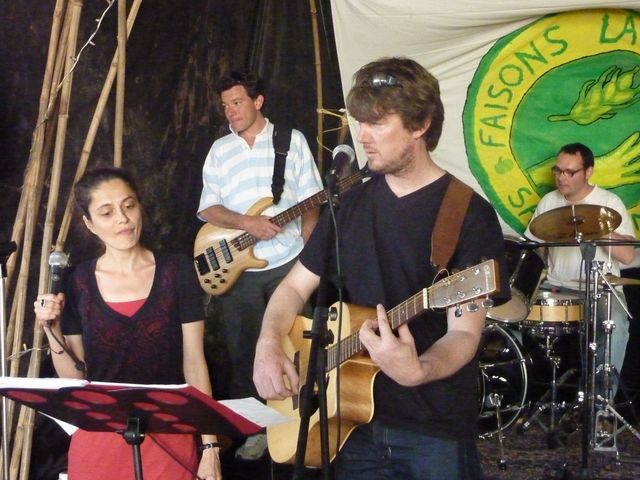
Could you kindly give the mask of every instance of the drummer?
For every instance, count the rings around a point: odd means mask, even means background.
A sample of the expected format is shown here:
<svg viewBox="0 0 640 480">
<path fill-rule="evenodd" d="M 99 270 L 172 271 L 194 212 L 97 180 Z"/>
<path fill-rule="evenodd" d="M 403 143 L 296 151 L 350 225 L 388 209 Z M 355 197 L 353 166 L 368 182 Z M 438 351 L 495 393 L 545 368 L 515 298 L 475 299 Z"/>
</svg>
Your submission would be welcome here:
<svg viewBox="0 0 640 480">
<path fill-rule="evenodd" d="M 580 143 L 572 143 L 562 147 L 557 156 L 555 165 L 552 169 L 557 189 L 546 194 L 539 202 L 525 233 L 527 238 L 537 241 L 543 241 L 532 235 L 531 228 L 533 220 L 544 213 L 553 209 L 571 205 L 586 204 L 604 206 L 616 211 L 622 218 L 621 224 L 614 231 L 604 235 L 602 239 L 627 240 L 635 240 L 634 230 L 630 216 L 620 198 L 611 192 L 588 182 L 594 171 L 594 155 L 588 147 Z M 571 293 L 584 297 L 584 286 L 585 270 L 580 247 L 570 247 L 561 246 L 548 248 L 546 281 L 542 285 L 542 289 Z M 628 335 L 628 319 L 624 307 L 612 296 L 612 319 L 615 325 L 612 333 L 611 346 L 611 362 L 619 374 L 623 362 Z M 620 264 L 627 265 L 634 261 L 635 253 L 633 245 L 596 246 L 595 260 L 604 262 L 604 273 L 620 276 Z M 606 296 L 603 295 L 598 303 L 597 316 L 600 322 L 606 315 Z M 598 341 L 598 365 L 602 361 L 604 353 L 604 342 Z M 622 289 L 618 287 L 617 292 L 619 297 L 624 300 Z M 602 338 L 599 329 L 597 339 Z"/>
</svg>

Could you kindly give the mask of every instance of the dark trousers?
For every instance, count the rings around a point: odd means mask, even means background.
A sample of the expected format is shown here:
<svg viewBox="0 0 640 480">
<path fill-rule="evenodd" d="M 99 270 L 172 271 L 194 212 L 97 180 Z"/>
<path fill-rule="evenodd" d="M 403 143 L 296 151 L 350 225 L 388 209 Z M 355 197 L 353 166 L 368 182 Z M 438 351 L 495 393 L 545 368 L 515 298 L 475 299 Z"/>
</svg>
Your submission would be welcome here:
<svg viewBox="0 0 640 480">
<path fill-rule="evenodd" d="M 419 433 L 385 427 L 378 422 L 374 421 L 368 424 L 359 426 L 347 440 L 336 461 L 337 475 L 338 480 L 383 480 L 392 479 L 415 480 L 475 480 L 483 478 L 475 437 L 465 440 L 455 440 L 431 437 Z"/>
<path fill-rule="evenodd" d="M 270 297 L 280 282 L 296 261 L 292 261 L 279 267 L 267 270 L 244 272 L 228 293 L 220 297 L 222 322 L 227 350 L 229 355 L 230 365 L 228 393 L 231 398 L 258 397 L 252 378 L 256 343 L 261 329 L 263 315 Z"/>
</svg>

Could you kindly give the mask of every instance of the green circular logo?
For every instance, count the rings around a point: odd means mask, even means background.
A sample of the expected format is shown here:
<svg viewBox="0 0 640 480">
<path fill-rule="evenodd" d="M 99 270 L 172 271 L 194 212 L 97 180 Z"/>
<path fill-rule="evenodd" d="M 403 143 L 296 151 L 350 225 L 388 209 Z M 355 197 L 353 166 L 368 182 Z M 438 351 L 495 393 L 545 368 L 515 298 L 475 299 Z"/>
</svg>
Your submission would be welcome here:
<svg viewBox="0 0 640 480">
<path fill-rule="evenodd" d="M 582 142 L 592 149 L 596 158 L 592 182 L 617 194 L 624 202 L 632 217 L 637 236 L 640 231 L 640 37 L 640 13 L 626 10 L 586 10 L 547 16 L 499 40 L 482 59 L 469 88 L 463 114 L 464 136 L 471 171 L 505 222 L 517 232 L 523 232 L 540 198 L 555 187 L 551 170 L 558 150 L 565 143 Z"/>
</svg>

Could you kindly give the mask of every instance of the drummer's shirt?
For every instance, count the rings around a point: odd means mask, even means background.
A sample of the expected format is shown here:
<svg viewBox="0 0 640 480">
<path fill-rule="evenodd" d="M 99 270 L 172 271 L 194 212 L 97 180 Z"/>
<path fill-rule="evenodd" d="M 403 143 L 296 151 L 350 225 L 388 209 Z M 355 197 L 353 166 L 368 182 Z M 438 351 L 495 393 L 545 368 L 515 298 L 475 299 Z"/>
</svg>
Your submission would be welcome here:
<svg viewBox="0 0 640 480">
<path fill-rule="evenodd" d="M 584 285 L 585 275 L 585 270 L 580 247 L 576 246 L 562 246 L 560 247 L 550 247 L 547 262 L 547 283 L 555 286 L 579 290 Z M 621 215 L 622 221 L 620 225 L 615 231 L 620 234 L 635 236 L 631 218 L 621 199 L 616 195 L 595 185 L 593 189 L 584 199 L 574 204 L 587 204 L 604 206 L 613 209 Z M 537 207 L 531 220 L 546 212 L 556 208 L 564 207 L 570 204 L 557 189 L 543 196 Z M 597 245 L 594 260 L 604 262 L 603 273 L 609 273 L 620 276 L 620 263 L 609 255 L 609 247 Z M 545 242 L 532 234 L 528 225 L 524 235 L 529 239 L 544 243 Z"/>
</svg>

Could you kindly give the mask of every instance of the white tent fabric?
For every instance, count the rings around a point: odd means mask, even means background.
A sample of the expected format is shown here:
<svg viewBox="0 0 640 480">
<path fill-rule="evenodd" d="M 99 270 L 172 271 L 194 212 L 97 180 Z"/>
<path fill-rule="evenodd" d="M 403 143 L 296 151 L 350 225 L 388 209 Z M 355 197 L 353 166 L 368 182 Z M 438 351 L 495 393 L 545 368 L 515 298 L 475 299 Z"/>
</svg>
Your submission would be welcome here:
<svg viewBox="0 0 640 480">
<path fill-rule="evenodd" d="M 430 0 L 332 0 L 332 12 L 343 91 L 348 92 L 354 72 L 364 64 L 384 56 L 407 56 L 419 62 L 439 79 L 445 110 L 445 123 L 440 143 L 432 156 L 440 165 L 482 193 L 497 208 L 506 234 L 521 233 L 541 195 L 551 187 L 534 184 L 531 164 L 553 155 L 564 143 L 557 143 L 569 135 L 577 135 L 576 141 L 588 142 L 607 125 L 615 135 L 621 128 L 619 122 L 635 123 L 623 137 L 610 140 L 618 149 L 599 144 L 591 146 L 596 154 L 607 152 L 620 153 L 620 147 L 628 148 L 626 171 L 620 170 L 620 179 L 610 179 L 605 186 L 620 194 L 634 218 L 636 232 L 640 231 L 640 142 L 634 133 L 640 134 L 640 73 L 633 68 L 640 63 L 640 0 L 617 1 L 569 0 L 561 3 L 554 0 L 539 0 L 528 5 L 510 0 L 452 0 L 445 2 Z M 489 121 L 468 110 L 482 97 L 482 75 L 491 76 L 499 58 L 511 46 L 504 38 L 509 38 L 534 52 L 545 39 L 547 48 L 544 69 L 528 86 L 527 93 L 517 98 L 520 107 L 528 105 L 527 114 L 534 118 L 533 99 L 559 103 L 563 100 L 552 91 L 546 97 L 532 96 L 531 89 L 535 82 L 560 72 L 559 53 L 573 47 L 592 48 L 593 52 L 582 51 L 570 67 L 577 68 L 601 54 L 611 55 L 625 53 L 624 59 L 616 58 L 618 70 L 606 70 L 608 80 L 632 81 L 628 91 L 633 97 L 620 109 L 591 120 L 589 125 L 579 125 L 580 119 L 575 116 L 547 125 L 549 118 L 561 118 L 546 113 L 544 129 L 529 137 L 518 132 L 515 120 L 507 126 L 513 150 L 528 141 L 538 158 L 516 158 L 517 152 L 511 152 L 516 166 L 510 173 L 499 176 L 490 169 L 500 170 L 503 165 L 493 164 L 485 169 L 480 151 L 483 139 L 463 130 L 466 122 Z M 540 21 L 539 45 L 524 43 L 527 28 Z M 564 94 L 574 99 L 586 79 Z M 543 17 L 554 14 L 565 15 L 546 24 Z M 582 40 L 591 25 L 593 44 Z M 586 11 L 587 17 L 571 17 L 573 11 Z M 364 154 L 356 145 L 360 164 L 366 161 Z M 507 61 L 503 60 L 501 73 L 507 74 Z M 562 133 L 550 138 L 548 128 Z M 596 70 L 591 77 L 598 79 L 603 70 Z M 526 67 L 532 70 L 533 63 L 525 59 Z M 502 128 L 496 115 L 494 127 Z M 529 72 L 522 66 L 520 74 Z"/>
</svg>

